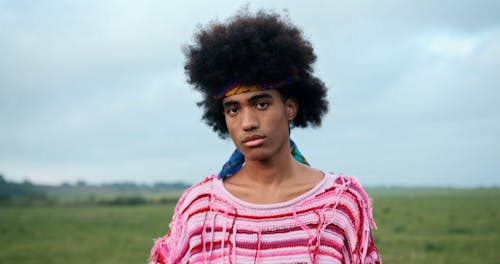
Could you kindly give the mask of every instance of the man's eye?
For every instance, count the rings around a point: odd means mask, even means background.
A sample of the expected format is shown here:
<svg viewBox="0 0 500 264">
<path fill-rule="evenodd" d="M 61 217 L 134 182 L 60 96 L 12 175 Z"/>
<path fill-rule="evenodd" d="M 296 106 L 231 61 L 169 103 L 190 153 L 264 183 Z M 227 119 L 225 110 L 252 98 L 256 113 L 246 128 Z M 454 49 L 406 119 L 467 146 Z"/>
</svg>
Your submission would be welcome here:
<svg viewBox="0 0 500 264">
<path fill-rule="evenodd" d="M 269 105 L 269 103 L 267 102 L 260 102 L 256 104 L 256 108 L 261 109 L 266 109 Z"/>
<path fill-rule="evenodd" d="M 232 115 L 233 115 L 237 113 L 239 109 L 236 107 L 231 107 L 226 109 L 227 114 Z"/>
</svg>

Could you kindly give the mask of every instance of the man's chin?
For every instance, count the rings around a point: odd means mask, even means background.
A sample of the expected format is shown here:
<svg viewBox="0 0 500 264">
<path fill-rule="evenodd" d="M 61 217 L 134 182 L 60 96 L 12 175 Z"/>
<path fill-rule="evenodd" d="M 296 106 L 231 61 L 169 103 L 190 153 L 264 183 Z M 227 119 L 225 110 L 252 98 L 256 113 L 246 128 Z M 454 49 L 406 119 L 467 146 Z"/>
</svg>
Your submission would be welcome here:
<svg viewBox="0 0 500 264">
<path fill-rule="evenodd" d="M 252 161 L 253 162 L 265 162 L 270 161 L 273 155 L 270 154 L 265 152 L 266 151 L 260 150 L 255 149 L 251 151 L 249 151 L 245 154 L 244 152 L 246 162 Z"/>
</svg>

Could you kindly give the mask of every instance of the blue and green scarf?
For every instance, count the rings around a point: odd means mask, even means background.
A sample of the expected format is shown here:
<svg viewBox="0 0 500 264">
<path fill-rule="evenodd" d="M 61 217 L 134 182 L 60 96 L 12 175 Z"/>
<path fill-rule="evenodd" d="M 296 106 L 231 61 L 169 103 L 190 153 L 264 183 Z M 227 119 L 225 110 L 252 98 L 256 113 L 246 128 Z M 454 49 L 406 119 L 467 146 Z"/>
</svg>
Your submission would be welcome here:
<svg viewBox="0 0 500 264">
<path fill-rule="evenodd" d="M 244 155 L 236 148 L 232 154 L 227 162 L 223 165 L 222 169 L 218 174 L 219 177 L 224 178 L 229 175 L 235 174 L 243 165 L 245 161 Z M 290 144 L 291 154 L 297 161 L 301 163 L 309 166 L 309 164 L 299 150 L 295 143 L 290 138 Z"/>
</svg>

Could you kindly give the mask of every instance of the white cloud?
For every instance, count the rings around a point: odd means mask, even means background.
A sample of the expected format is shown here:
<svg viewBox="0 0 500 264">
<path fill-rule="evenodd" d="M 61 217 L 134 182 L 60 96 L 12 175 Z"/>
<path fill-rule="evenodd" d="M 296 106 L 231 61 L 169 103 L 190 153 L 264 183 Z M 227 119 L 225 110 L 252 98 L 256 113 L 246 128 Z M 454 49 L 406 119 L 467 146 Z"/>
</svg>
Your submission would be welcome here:
<svg viewBox="0 0 500 264">
<path fill-rule="evenodd" d="M 450 32 L 442 32 L 438 33 L 432 33 L 425 35 L 417 37 L 416 42 L 424 49 L 439 56 L 443 56 L 446 58 L 452 59 L 456 58 L 459 59 L 463 59 L 474 53 L 479 46 L 488 38 L 488 34 L 483 34 L 468 36 L 457 34 L 450 34 Z"/>
</svg>

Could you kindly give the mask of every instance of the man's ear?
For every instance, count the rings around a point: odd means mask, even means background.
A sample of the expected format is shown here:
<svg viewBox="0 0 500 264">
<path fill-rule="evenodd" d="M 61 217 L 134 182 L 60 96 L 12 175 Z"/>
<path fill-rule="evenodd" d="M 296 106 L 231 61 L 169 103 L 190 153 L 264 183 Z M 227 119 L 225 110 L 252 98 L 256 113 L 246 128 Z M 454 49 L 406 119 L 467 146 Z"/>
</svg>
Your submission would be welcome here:
<svg viewBox="0 0 500 264">
<path fill-rule="evenodd" d="M 288 98 L 285 102 L 286 112 L 288 120 L 291 121 L 294 119 L 297 114 L 298 108 L 299 107 L 297 102 L 296 100 L 292 98 Z"/>
</svg>

